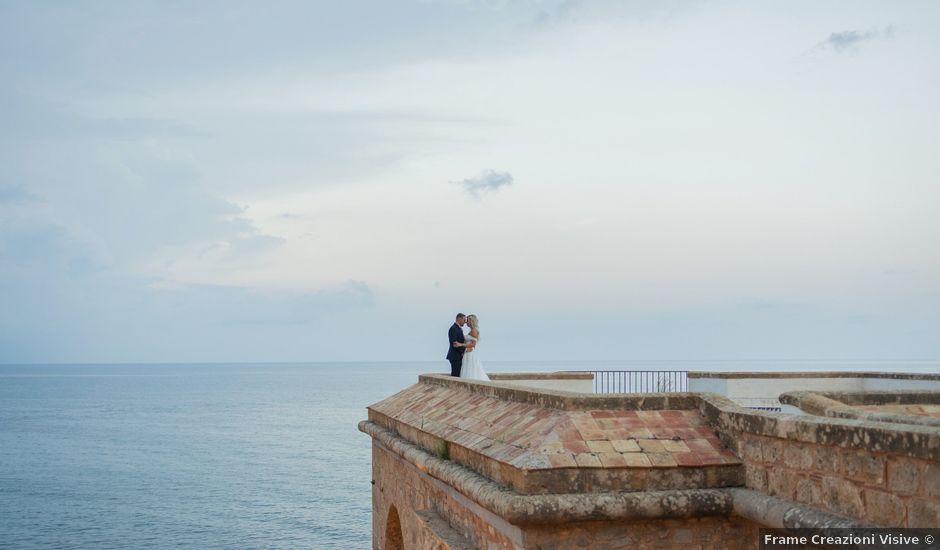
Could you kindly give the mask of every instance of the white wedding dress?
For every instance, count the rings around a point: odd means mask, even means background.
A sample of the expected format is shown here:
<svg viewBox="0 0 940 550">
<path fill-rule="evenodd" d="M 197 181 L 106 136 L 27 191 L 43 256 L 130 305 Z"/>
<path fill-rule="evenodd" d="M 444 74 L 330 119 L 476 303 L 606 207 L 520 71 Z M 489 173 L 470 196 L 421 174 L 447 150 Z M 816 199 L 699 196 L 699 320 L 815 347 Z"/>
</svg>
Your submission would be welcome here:
<svg viewBox="0 0 940 550">
<path fill-rule="evenodd" d="M 464 352 L 461 367 L 461 372 L 460 377 L 468 379 L 489 381 L 490 379 L 484 370 L 476 352 L 472 350 Z M 469 334 L 465 336 L 467 342 L 477 342 L 478 340 Z"/>
</svg>

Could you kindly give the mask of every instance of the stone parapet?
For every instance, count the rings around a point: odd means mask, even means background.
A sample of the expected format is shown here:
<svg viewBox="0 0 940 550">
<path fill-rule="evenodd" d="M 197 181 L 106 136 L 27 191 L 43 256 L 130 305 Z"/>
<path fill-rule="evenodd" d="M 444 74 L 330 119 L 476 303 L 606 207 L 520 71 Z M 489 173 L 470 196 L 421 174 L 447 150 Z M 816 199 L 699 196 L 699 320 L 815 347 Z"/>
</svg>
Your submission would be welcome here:
<svg viewBox="0 0 940 550">
<path fill-rule="evenodd" d="M 718 425 L 721 433 L 737 450 L 744 463 L 747 487 L 773 497 L 794 501 L 835 514 L 882 526 L 935 527 L 940 524 L 940 490 L 932 488 L 940 485 L 940 430 L 930 426 L 891 424 L 867 420 L 752 412 L 743 412 L 738 408 L 713 406 L 703 397 L 703 414 Z"/>
<path fill-rule="evenodd" d="M 871 379 L 913 380 L 940 381 L 940 374 L 922 373 L 869 372 L 865 371 L 794 371 L 790 372 L 784 371 L 749 371 L 719 372 L 689 371 L 688 378 L 745 379 L 786 379 L 809 378 L 848 378 Z"/>
<path fill-rule="evenodd" d="M 590 372 L 564 371 L 558 372 L 535 372 L 513 373 L 489 373 L 490 380 L 499 382 L 522 380 L 594 380 L 594 374 Z"/>
<path fill-rule="evenodd" d="M 810 414 L 829 417 L 858 419 L 872 422 L 909 424 L 940 427 L 940 391 L 908 391 L 872 392 L 790 392 L 780 395 L 780 402 L 793 405 Z"/>
<path fill-rule="evenodd" d="M 889 453 L 930 460 L 940 460 L 940 430 L 925 426 L 901 425 L 887 425 L 880 422 L 756 411 L 740 407 L 727 401 L 717 402 L 711 394 L 700 394 L 700 409 L 704 416 L 733 448 L 740 450 L 738 445 L 734 444 L 742 434 L 777 438 L 798 442 L 842 447 L 848 450 L 865 450 Z"/>
<path fill-rule="evenodd" d="M 695 394 L 676 392 L 667 393 L 597 394 L 587 394 L 557 390 L 525 388 L 498 383 L 463 379 L 440 374 L 424 374 L 419 376 L 419 383 L 456 389 L 478 395 L 495 398 L 509 402 L 534 405 L 543 408 L 570 411 L 611 410 L 691 410 L 697 408 L 697 401 Z M 720 400 L 725 398 L 715 395 L 716 399 Z"/>
<path fill-rule="evenodd" d="M 743 406 L 751 407 L 780 408 L 779 395 L 788 392 L 808 391 L 819 392 L 881 392 L 893 390 L 927 390 L 940 391 L 940 375 L 923 373 L 842 372 L 834 371 L 804 372 L 688 372 L 688 389 L 693 392 L 722 394 Z"/>
<path fill-rule="evenodd" d="M 528 372 L 526 373 L 489 373 L 490 380 L 504 384 L 549 390 L 557 390 L 581 393 L 594 393 L 594 374 L 590 372 Z"/>
</svg>

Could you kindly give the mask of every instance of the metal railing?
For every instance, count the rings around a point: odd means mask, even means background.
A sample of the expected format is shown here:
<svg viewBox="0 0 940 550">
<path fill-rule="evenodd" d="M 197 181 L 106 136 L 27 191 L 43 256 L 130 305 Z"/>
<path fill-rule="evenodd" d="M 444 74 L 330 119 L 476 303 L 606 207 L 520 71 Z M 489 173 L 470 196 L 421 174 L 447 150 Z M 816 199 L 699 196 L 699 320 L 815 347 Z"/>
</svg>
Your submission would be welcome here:
<svg viewBox="0 0 940 550">
<path fill-rule="evenodd" d="M 626 371 L 591 370 L 583 372 L 592 372 L 594 376 L 593 393 L 645 393 L 668 392 L 683 392 L 688 391 L 688 371 Z"/>
</svg>

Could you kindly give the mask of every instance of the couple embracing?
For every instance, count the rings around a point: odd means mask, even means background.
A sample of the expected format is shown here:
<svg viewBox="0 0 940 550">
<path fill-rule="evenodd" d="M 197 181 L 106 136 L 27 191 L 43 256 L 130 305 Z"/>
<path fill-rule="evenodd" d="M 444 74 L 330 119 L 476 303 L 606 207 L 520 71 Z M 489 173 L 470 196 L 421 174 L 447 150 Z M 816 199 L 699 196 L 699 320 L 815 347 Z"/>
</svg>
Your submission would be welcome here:
<svg viewBox="0 0 940 550">
<path fill-rule="evenodd" d="M 479 323 L 477 316 L 472 314 L 468 316 L 458 312 L 455 322 L 448 331 L 449 349 L 446 357 L 451 365 L 451 376 L 477 380 L 490 380 L 484 369 L 481 362 L 474 351 L 480 338 Z M 462 327 L 469 325 L 469 333 L 465 334 Z"/>
</svg>

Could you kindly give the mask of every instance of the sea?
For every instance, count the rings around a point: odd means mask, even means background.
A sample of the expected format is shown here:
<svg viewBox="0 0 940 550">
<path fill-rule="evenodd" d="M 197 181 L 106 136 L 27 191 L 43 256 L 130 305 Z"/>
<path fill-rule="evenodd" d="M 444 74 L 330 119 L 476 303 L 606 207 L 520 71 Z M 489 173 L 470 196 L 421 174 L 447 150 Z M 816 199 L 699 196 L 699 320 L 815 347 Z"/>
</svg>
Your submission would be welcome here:
<svg viewBox="0 0 940 550">
<path fill-rule="evenodd" d="M 416 382 L 420 372 L 446 372 L 446 361 L 395 363 L 0 365 L 0 548 L 28 549 L 37 548 L 260 548 L 371 549 L 371 493 L 370 438 L 356 430 L 358 422 L 366 418 L 366 407 Z M 900 372 L 939 372 L 940 363 L 927 361 L 638 361 L 492 362 L 485 364 L 491 372 L 578 370 L 886 370 Z"/>
</svg>

